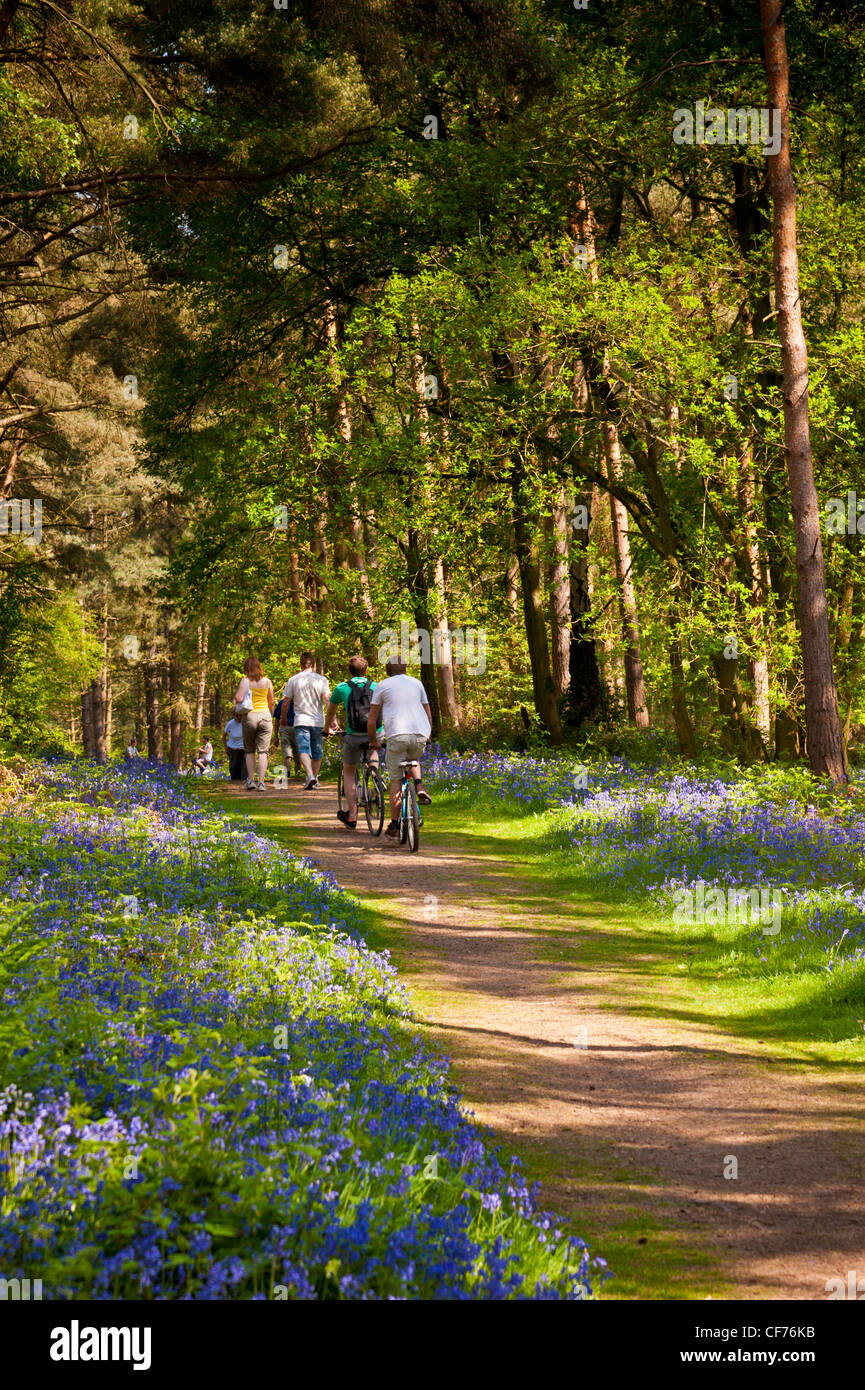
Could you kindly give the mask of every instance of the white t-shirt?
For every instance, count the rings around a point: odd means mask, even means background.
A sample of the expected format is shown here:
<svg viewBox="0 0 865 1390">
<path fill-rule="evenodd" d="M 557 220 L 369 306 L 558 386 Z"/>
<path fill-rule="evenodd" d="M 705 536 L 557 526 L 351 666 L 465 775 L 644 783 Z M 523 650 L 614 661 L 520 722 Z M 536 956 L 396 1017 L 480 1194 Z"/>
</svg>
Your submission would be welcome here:
<svg viewBox="0 0 865 1390">
<path fill-rule="evenodd" d="M 413 735 L 429 738 L 431 727 L 424 706 L 428 701 L 424 687 L 420 681 L 406 674 L 402 674 L 387 678 L 378 685 L 372 695 L 371 706 L 381 706 L 386 737 Z"/>
<path fill-rule="evenodd" d="M 204 759 L 209 761 L 212 760 L 213 754 L 213 746 L 212 744 L 208 739 L 203 746 L 203 755 Z"/>
<path fill-rule="evenodd" d="M 295 727 L 313 727 L 324 728 L 324 703 L 330 700 L 331 691 L 327 679 L 310 668 L 295 674 L 286 684 L 283 691 L 283 697 L 293 701 Z"/>
<path fill-rule="evenodd" d="M 244 749 L 243 726 L 243 720 L 237 721 L 232 718 L 226 723 L 224 732 L 226 733 L 227 744 L 230 749 Z"/>
</svg>

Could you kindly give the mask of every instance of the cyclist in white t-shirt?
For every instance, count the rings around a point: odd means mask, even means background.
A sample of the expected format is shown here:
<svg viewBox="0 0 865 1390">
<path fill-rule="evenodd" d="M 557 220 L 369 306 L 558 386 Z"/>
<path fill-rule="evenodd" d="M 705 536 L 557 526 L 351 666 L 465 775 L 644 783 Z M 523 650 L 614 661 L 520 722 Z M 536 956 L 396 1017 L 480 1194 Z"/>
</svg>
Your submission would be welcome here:
<svg viewBox="0 0 865 1390">
<path fill-rule="evenodd" d="M 413 773 L 419 803 L 431 804 L 431 797 L 423 785 L 420 759 L 431 732 L 431 710 L 425 689 L 420 681 L 406 674 L 406 664 L 392 658 L 386 664 L 387 678 L 377 686 L 372 696 L 367 728 L 372 749 L 380 747 L 376 737 L 376 726 L 382 716 L 386 740 L 386 760 L 390 781 L 389 790 L 391 819 L 385 834 L 391 838 L 398 838 L 402 772 L 400 762 L 414 759 Z"/>
</svg>

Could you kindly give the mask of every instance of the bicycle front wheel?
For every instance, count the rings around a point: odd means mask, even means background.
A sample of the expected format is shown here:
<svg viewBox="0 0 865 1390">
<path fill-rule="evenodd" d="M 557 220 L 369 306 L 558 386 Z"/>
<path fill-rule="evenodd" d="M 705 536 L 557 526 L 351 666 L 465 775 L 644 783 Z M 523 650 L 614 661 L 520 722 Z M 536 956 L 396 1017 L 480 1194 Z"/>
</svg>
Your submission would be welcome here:
<svg viewBox="0 0 865 1390">
<path fill-rule="evenodd" d="M 377 767 L 367 767 L 364 776 L 364 787 L 365 797 L 364 806 L 368 827 L 370 834 L 377 836 L 381 834 L 383 825 L 385 810 L 385 795 L 384 786 Z"/>
<path fill-rule="evenodd" d="M 338 806 L 340 811 L 347 812 L 348 808 L 347 798 L 345 794 L 344 774 L 342 766 L 340 768 L 338 782 Z"/>
<path fill-rule="evenodd" d="M 418 852 L 420 839 L 420 823 L 417 796 L 414 780 L 410 780 L 407 787 L 406 806 L 406 838 L 411 852 Z"/>
</svg>

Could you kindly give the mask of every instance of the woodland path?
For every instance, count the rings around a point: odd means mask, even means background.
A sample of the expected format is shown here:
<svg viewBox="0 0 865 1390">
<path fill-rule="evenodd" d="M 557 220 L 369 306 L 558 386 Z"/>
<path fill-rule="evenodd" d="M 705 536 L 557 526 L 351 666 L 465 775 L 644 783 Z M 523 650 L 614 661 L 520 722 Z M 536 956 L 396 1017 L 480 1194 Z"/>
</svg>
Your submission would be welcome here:
<svg viewBox="0 0 865 1390">
<path fill-rule="evenodd" d="M 468 1105 L 541 1180 L 541 1203 L 568 1218 L 615 1270 L 615 1254 L 604 1246 L 604 1226 L 657 1225 L 665 1242 L 680 1240 L 674 1285 L 663 1297 L 730 1297 L 740 1299 L 827 1299 L 826 1280 L 854 1270 L 865 1280 L 865 1078 L 860 1072 L 805 1068 L 759 1056 L 753 1044 L 706 1027 L 619 1010 L 610 1001 L 628 996 L 629 971 L 641 963 L 611 942 L 609 969 L 580 964 L 580 945 L 614 919 L 613 906 L 572 902 L 472 845 L 469 836 L 435 833 L 435 807 L 418 855 L 368 835 L 365 826 L 351 835 L 336 822 L 334 787 L 306 794 L 297 782 L 282 792 L 237 793 L 249 814 L 274 812 L 281 802 L 294 831 L 302 827 L 302 850 L 357 896 L 386 914 L 398 934 L 391 952 L 431 1038 L 452 1060 L 455 1079 Z M 700 1270 L 708 1258 L 721 1282 L 704 1283 Z M 737 1158 L 738 1179 L 724 1179 L 726 1156 Z M 604 1297 L 623 1296 L 611 1280 Z M 644 1248 L 656 1237 L 633 1237 Z M 693 1281 L 686 1251 L 694 1250 Z M 645 1248 L 648 1264 L 659 1253 Z"/>
</svg>

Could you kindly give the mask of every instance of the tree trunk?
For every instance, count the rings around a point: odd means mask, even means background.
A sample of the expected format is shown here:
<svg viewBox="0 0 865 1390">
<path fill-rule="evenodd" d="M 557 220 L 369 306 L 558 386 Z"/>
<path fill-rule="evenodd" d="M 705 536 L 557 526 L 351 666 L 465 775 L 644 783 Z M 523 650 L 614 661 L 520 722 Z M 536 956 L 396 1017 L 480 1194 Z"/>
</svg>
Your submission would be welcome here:
<svg viewBox="0 0 865 1390">
<path fill-rule="evenodd" d="M 523 477 L 521 463 L 515 462 L 513 466 L 512 481 L 515 544 L 521 584 L 525 626 L 532 676 L 534 704 L 539 718 L 554 744 L 562 744 L 562 730 L 550 660 L 540 576 L 540 566 L 532 519 L 526 513 L 523 501 Z"/>
<path fill-rule="evenodd" d="M 768 657 L 766 652 L 765 593 L 763 570 L 755 522 L 756 485 L 751 444 L 749 439 L 740 463 L 739 506 L 745 522 L 745 547 L 751 579 L 750 623 L 756 655 L 751 659 L 749 666 L 754 688 L 754 719 L 768 757 L 771 750 L 771 719 Z"/>
<path fill-rule="evenodd" d="M 363 555 L 363 529 L 357 498 L 356 482 L 349 468 L 347 488 L 348 510 L 347 527 L 350 545 L 339 539 L 334 548 L 337 564 L 344 563 L 357 573 L 361 605 L 369 624 L 374 623 L 375 617 L 367 570 Z M 352 422 L 336 358 L 339 336 L 339 328 L 335 305 L 328 300 L 325 305 L 324 320 L 325 332 L 329 349 L 331 369 L 336 395 L 334 410 L 334 421 L 336 429 L 348 451 L 352 442 Z"/>
<path fill-rule="evenodd" d="M 683 655 L 681 641 L 678 631 L 679 615 L 674 606 L 669 616 L 669 632 L 668 653 L 671 675 L 671 695 L 673 716 L 680 752 L 684 757 L 691 758 L 696 757 L 696 740 L 694 726 L 688 709 Z M 683 586 L 681 574 L 677 566 L 671 564 L 671 589 L 676 600 L 681 595 Z"/>
<path fill-rule="evenodd" d="M 568 675 L 570 696 L 569 705 L 569 721 L 577 726 L 597 718 L 601 710 L 602 691 L 591 612 L 592 603 L 588 553 L 589 529 L 585 528 L 576 532 L 572 548 L 569 569 L 569 600 L 571 627 L 569 636 Z M 590 514 L 591 496 L 586 494 L 576 496 L 577 504 L 585 506 Z"/>
<path fill-rule="evenodd" d="M 169 744 L 169 759 L 179 771 L 183 766 L 183 737 L 184 723 L 182 707 L 181 673 L 178 659 L 176 634 L 171 633 L 167 620 L 164 633 L 166 645 L 165 685 L 168 720 Z"/>
<path fill-rule="evenodd" d="M 549 611 L 553 683 L 557 696 L 563 695 L 570 683 L 571 627 L 568 516 L 568 497 L 564 482 L 559 482 L 552 513 L 548 520 L 551 542 L 551 557 L 549 581 Z"/>
<path fill-rule="evenodd" d="M 84 755 L 88 758 L 95 758 L 95 742 L 93 724 L 92 701 L 92 685 L 81 693 L 81 709 L 82 739 Z"/>
<path fill-rule="evenodd" d="M 461 722 L 461 714 L 455 681 L 455 672 L 447 606 L 446 584 L 443 560 L 437 556 L 434 569 L 434 581 L 439 607 L 436 629 L 438 634 L 439 656 L 437 671 L 442 723 L 447 728 L 458 729 Z"/>
<path fill-rule="evenodd" d="M 195 723 L 195 734 L 196 746 L 200 742 L 203 728 L 206 698 L 206 687 L 209 633 L 209 623 L 199 624 L 197 632 L 198 660 L 199 664 L 197 689 Z"/>
<path fill-rule="evenodd" d="M 637 609 L 632 567 L 627 509 L 611 492 L 609 496 L 614 559 L 619 590 L 619 605 L 624 643 L 625 681 L 629 720 L 639 728 L 648 729 L 648 714 L 645 691 Z M 607 470 L 611 482 L 618 481 L 620 474 L 620 447 L 616 425 L 607 420 L 602 427 Z"/>
<path fill-rule="evenodd" d="M 460 713 L 456 697 L 453 667 L 453 656 L 449 626 L 447 597 L 444 574 L 444 564 L 441 555 L 436 555 L 433 565 L 433 578 L 432 587 L 435 599 L 434 628 L 431 635 L 437 657 L 437 689 L 440 723 L 451 729 L 459 728 Z M 419 348 L 420 332 L 416 318 L 412 316 L 410 330 L 414 346 L 412 353 L 412 384 L 415 396 L 415 411 L 420 423 L 420 439 L 425 455 L 428 460 L 431 441 L 429 429 L 429 415 L 425 396 L 426 376 L 423 358 Z M 426 513 L 429 505 L 429 482 L 424 487 L 423 507 Z M 430 539 L 432 547 L 437 548 L 437 538 L 434 532 Z M 432 480 L 431 465 L 427 463 L 427 480 Z M 418 555 L 421 544 L 419 534 L 415 533 Z"/>
<path fill-rule="evenodd" d="M 779 152 L 767 157 L 773 212 L 773 252 L 776 305 L 783 369 L 785 448 L 796 539 L 796 556 L 803 666 L 808 759 L 815 774 L 828 776 L 836 785 L 848 779 L 831 650 L 818 499 L 814 481 L 808 410 L 808 372 L 807 347 L 801 319 L 796 224 L 796 194 L 790 159 L 789 69 L 781 0 L 760 0 L 770 107 L 780 113 L 781 139 Z"/>
<path fill-rule="evenodd" d="M 419 633 L 431 634 L 431 623 L 429 601 L 429 586 L 418 532 L 411 527 L 407 533 L 405 548 L 409 592 L 411 596 L 416 628 Z M 438 687 L 432 662 L 432 647 L 430 643 L 430 662 L 420 661 L 420 678 L 426 692 L 431 712 L 432 737 L 438 737 L 441 730 L 441 714 Z M 402 653 L 403 660 L 407 659 L 407 653 Z"/>
<path fill-rule="evenodd" d="M 163 736 L 160 716 L 159 673 L 157 663 L 155 637 L 149 644 L 144 667 L 144 679 L 145 713 L 147 728 L 148 758 L 161 760 L 163 756 Z"/>
<path fill-rule="evenodd" d="M 620 614 L 625 647 L 624 659 L 626 692 L 629 720 L 639 728 L 647 729 L 649 722 L 645 690 L 637 608 L 632 572 L 627 510 L 611 491 L 609 499 L 614 555 L 619 592 Z M 575 226 L 586 248 L 587 266 L 592 285 L 598 285 L 600 275 L 597 260 L 594 230 L 594 219 L 584 192 L 581 187 L 576 210 Z M 618 430 L 614 420 L 606 419 L 601 427 L 607 478 L 612 485 L 621 479 L 621 449 Z M 601 360 L 601 371 L 606 380 L 610 375 L 610 354 L 605 346 Z"/>
<path fill-rule="evenodd" d="M 91 714 L 93 741 L 93 755 L 98 762 L 103 763 L 107 762 L 106 748 L 105 703 L 105 671 L 103 667 L 90 686 L 91 698 Z"/>
<path fill-rule="evenodd" d="M 506 600 L 509 617 L 514 624 L 517 620 L 519 613 L 519 590 L 518 586 L 519 572 L 516 556 L 512 554 L 508 558 L 505 580 Z"/>
<path fill-rule="evenodd" d="M 105 673 L 105 739 L 107 755 L 110 759 L 113 745 L 113 689 L 112 674 L 110 664 L 106 664 Z"/>
</svg>

